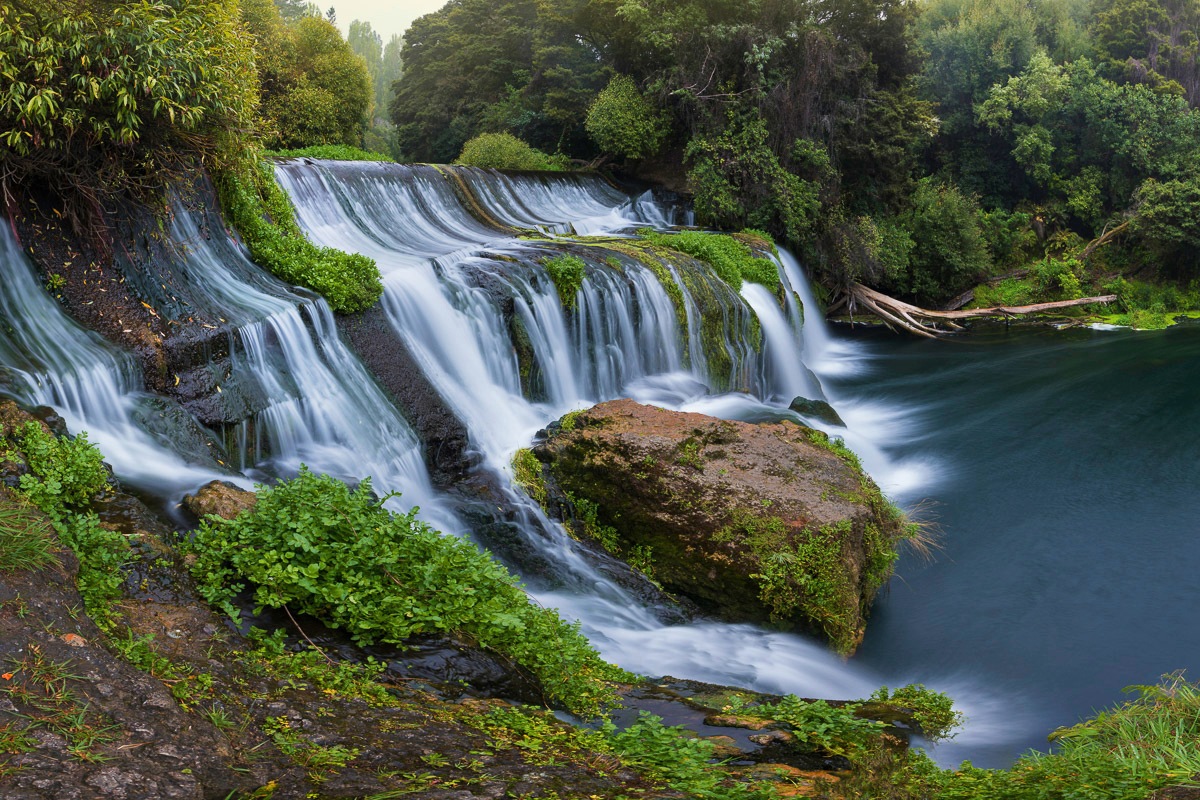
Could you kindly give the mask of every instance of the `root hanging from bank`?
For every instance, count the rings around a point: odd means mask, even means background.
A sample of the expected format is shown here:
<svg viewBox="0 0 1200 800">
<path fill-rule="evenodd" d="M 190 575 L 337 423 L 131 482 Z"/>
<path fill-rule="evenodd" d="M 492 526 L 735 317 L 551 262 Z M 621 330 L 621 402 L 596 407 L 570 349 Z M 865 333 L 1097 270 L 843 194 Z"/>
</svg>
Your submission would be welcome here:
<svg viewBox="0 0 1200 800">
<path fill-rule="evenodd" d="M 896 299 L 858 283 L 854 283 L 832 307 L 831 311 L 844 306 L 852 314 L 859 309 L 864 309 L 873 314 L 894 330 L 902 330 L 928 338 L 938 338 L 965 330 L 957 321 L 980 318 L 1002 318 L 1006 320 L 1027 315 L 1092 304 L 1106 304 L 1117 300 L 1117 295 L 1107 295 L 1021 306 L 1001 306 L 977 309 L 944 311 L 925 309 Z"/>
</svg>

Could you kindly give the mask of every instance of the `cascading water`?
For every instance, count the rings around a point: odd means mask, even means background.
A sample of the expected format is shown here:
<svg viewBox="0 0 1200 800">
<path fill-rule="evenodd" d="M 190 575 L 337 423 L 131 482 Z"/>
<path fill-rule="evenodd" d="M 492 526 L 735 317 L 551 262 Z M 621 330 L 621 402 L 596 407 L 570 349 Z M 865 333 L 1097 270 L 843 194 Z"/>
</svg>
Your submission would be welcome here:
<svg viewBox="0 0 1200 800">
<path fill-rule="evenodd" d="M 806 304 L 811 318 L 818 318 L 809 298 L 788 297 L 782 305 L 765 289 L 746 287 L 744 302 L 731 293 L 707 312 L 723 315 L 732 380 L 725 384 L 742 392 L 712 395 L 711 346 L 705 349 L 696 283 L 682 280 L 675 266 L 662 265 L 679 290 L 681 309 L 669 297 L 661 277 L 633 260 L 588 255 L 587 275 L 567 315 L 541 263 L 547 256 L 582 252 L 570 242 L 515 242 L 490 229 L 472 245 L 463 242 L 465 227 L 447 236 L 417 203 L 395 201 L 413 191 L 413 182 L 428 179 L 410 167 L 371 167 L 367 181 L 345 167 L 294 163 L 282 164 L 276 175 L 295 201 L 302 225 L 317 243 L 365 253 L 376 260 L 385 276 L 385 307 L 392 325 L 450 408 L 465 423 L 488 468 L 503 474 L 514 450 L 527 445 L 535 431 L 568 410 L 623 395 L 669 407 L 747 418 L 780 415 L 795 394 L 824 398 L 819 370 L 808 371 L 806 357 L 824 367 L 828 340 L 809 343 L 812 352 L 801 354 L 798 337 Z M 753 626 L 706 622 L 671 626 L 587 565 L 564 534 L 544 547 L 579 578 L 564 588 L 533 590 L 535 598 L 579 620 L 602 654 L 627 668 L 650 674 L 667 674 L 814 696 L 864 696 L 882 680 L 837 660 L 820 646 L 799 636 L 769 632 Z M 569 202 L 585 179 L 575 176 L 569 188 L 555 196 L 552 176 L 540 180 L 556 202 L 542 202 L 520 219 L 545 231 L 575 229 L 574 218 L 609 219 L 612 230 L 646 224 L 615 211 L 606 217 L 589 202 L 576 211 Z M 807 289 L 797 263 L 784 252 L 780 266 L 785 295 Z M 749 348 L 751 308 L 762 327 L 762 355 Z M 465 183 L 504 184 L 505 178 L 478 171 L 464 177 Z M 489 209 L 513 193 L 477 189 Z M 868 466 L 888 471 L 884 452 L 869 449 Z M 535 504 L 527 503 L 523 512 L 543 528 L 549 524 Z M 401 226 L 423 228 L 409 241 L 386 233 Z M 523 394 L 522 371 L 533 364 L 542 376 L 534 388 L 526 378 Z M 525 357 L 514 344 L 513 319 L 522 327 Z M 861 438 L 846 430 L 836 430 L 857 448 Z M 411 212 L 402 222 L 389 215 Z"/>
<path fill-rule="evenodd" d="M 243 468 L 269 464 L 268 472 L 294 475 L 303 465 L 347 480 L 371 476 L 374 487 L 382 492 L 400 491 L 403 507 L 420 506 L 428 522 L 454 532 L 460 525 L 431 489 L 418 439 L 355 356 L 348 351 L 338 336 L 331 311 L 323 300 L 302 298 L 252 265 L 223 231 L 205 236 L 193 215 L 177 205 L 172 216 L 171 235 L 181 262 L 177 271 L 190 285 L 177 287 L 235 325 L 235 346 L 231 348 L 232 378 L 255 382 L 265 399 L 264 407 L 242 426 L 252 425 L 255 437 L 244 437 Z"/>
<path fill-rule="evenodd" d="M 182 455 L 174 450 L 184 441 L 196 438 L 196 430 L 185 432 L 174 421 L 187 416 L 140 391 L 140 372 L 132 359 L 74 323 L 50 297 L 35 277 L 34 269 L 7 228 L 0 232 L 0 356 L 0 392 L 28 405 L 52 406 L 63 418 L 72 432 L 86 431 L 124 482 L 156 494 L 174 496 L 209 480 L 230 478 L 199 446 Z M 211 467 L 196 466 L 197 461 L 210 463 Z"/>
</svg>

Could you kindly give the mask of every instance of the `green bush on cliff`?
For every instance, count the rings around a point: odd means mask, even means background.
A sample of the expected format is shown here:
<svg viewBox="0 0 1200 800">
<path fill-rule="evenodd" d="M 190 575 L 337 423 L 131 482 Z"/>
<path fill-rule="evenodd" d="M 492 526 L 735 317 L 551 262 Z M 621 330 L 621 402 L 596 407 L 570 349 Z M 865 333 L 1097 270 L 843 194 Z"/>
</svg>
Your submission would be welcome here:
<svg viewBox="0 0 1200 800">
<path fill-rule="evenodd" d="M 242 163 L 219 172 L 216 176 L 217 190 L 227 217 L 244 239 L 252 258 L 282 280 L 310 289 L 322 295 L 333 309 L 341 314 L 364 310 L 374 304 L 382 293 L 382 283 L 374 261 L 365 256 L 317 246 L 309 242 L 297 224 L 289 199 L 273 178 L 270 166 L 248 159 Z"/>
<path fill-rule="evenodd" d="M 205 597 L 235 615 L 230 598 L 250 584 L 257 605 L 287 608 L 312 615 L 345 631 L 360 643 L 384 642 L 398 644 L 421 633 L 459 633 L 507 657 L 539 679 L 549 698 L 579 715 L 594 715 L 616 698 L 606 681 L 626 678 L 627 674 L 602 660 L 575 626 L 564 623 L 553 610 L 533 605 L 510 573 L 468 542 L 443 536 L 417 519 L 414 513 L 389 513 L 373 495 L 367 479 L 353 491 L 340 481 L 304 470 L 294 479 L 260 491 L 256 506 L 230 522 L 209 516 L 187 547 L 198 556 L 192 570 Z"/>
</svg>

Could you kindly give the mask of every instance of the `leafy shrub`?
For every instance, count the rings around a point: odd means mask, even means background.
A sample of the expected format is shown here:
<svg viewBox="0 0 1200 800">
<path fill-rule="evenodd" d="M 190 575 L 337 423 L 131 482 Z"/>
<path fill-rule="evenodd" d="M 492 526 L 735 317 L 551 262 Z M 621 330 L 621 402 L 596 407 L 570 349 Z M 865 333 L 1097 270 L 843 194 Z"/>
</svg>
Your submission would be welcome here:
<svg viewBox="0 0 1200 800">
<path fill-rule="evenodd" d="M 581 287 L 585 276 L 585 262 L 577 256 L 565 254 L 544 260 L 542 264 L 546 269 L 555 285 L 563 307 L 569 310 L 575 308 L 577 295 Z"/>
<path fill-rule="evenodd" d="M 345 161 L 364 161 L 387 162 L 394 161 L 389 156 L 352 146 L 340 144 L 317 145 L 296 149 L 289 149 L 268 151 L 264 155 L 280 158 L 306 158 Z"/>
<path fill-rule="evenodd" d="M 789 694 L 776 703 L 752 707 L 748 711 L 755 716 L 770 719 L 787 724 L 795 734 L 798 740 L 813 748 L 835 755 L 853 756 L 877 738 L 886 725 L 880 722 L 859 717 L 856 713 L 860 706 L 853 703 L 834 706 L 823 700 L 806 701 Z"/>
<path fill-rule="evenodd" d="M 230 133 L 252 129 L 257 91 L 252 51 L 239 24 L 236 5 L 218 2 L 170 3 L 0 3 L 0 74 L 5 75 L 5 90 L 0 102 L 0 155 L 11 183 L 34 178 L 48 181 L 58 189 L 78 188 L 93 196 L 164 185 L 186 155 L 209 157 L 229 149 Z"/>
<path fill-rule="evenodd" d="M 642 95 L 632 78 L 617 74 L 597 96 L 587 114 L 585 125 L 587 132 L 604 152 L 636 159 L 655 154 L 660 148 L 669 130 L 667 122 L 662 112 L 654 108 Z"/>
<path fill-rule="evenodd" d="M 562 170 L 562 165 L 546 153 L 534 148 L 515 136 L 505 133 L 485 133 L 467 141 L 455 163 L 469 166 L 508 170 L 534 170 L 545 171 Z"/>
<path fill-rule="evenodd" d="M 53 520 L 62 520 L 74 512 L 88 509 L 93 497 L 106 489 L 108 476 L 99 453 L 88 441 L 85 432 L 73 438 L 58 438 L 33 421 L 24 424 L 14 435 L 16 450 L 5 455 L 24 462 L 30 472 L 20 477 L 20 491 Z"/>
<path fill-rule="evenodd" d="M 343 314 L 364 310 L 374 304 L 382 294 L 382 283 L 375 262 L 364 255 L 346 253 L 332 248 L 316 246 L 309 242 L 295 221 L 294 213 L 286 194 L 274 181 L 269 165 L 260 163 L 228 169 L 217 175 L 217 187 L 227 217 L 243 237 L 253 259 L 283 281 L 308 288 L 322 295 L 334 310 Z"/>
<path fill-rule="evenodd" d="M 694 188 L 694 204 L 698 220 L 703 224 L 727 230 L 750 227 L 773 232 L 790 241 L 801 241 L 814 223 L 820 208 L 819 183 L 801 178 L 786 169 L 770 146 L 766 122 L 755 112 L 738 113 L 731 110 L 724 130 L 716 136 L 697 136 L 688 143 L 684 153 L 689 165 L 688 180 Z"/>
<path fill-rule="evenodd" d="M 776 796 L 771 789 L 758 789 L 728 780 L 728 774 L 712 767 L 715 745 L 708 740 L 696 738 L 681 727 L 666 727 L 660 718 L 643 712 L 636 723 L 621 732 L 608 728 L 611 748 L 625 761 L 653 780 L 660 781 L 683 796 L 700 800 L 767 800 Z"/>
<path fill-rule="evenodd" d="M 976 202 L 952 185 L 938 183 L 928 177 L 920 181 L 913 195 L 911 208 L 901 216 L 901 221 L 911 238 L 912 246 L 907 271 L 896 283 L 901 291 L 922 303 L 932 303 L 965 291 L 989 271 L 991 262 Z"/>
<path fill-rule="evenodd" d="M 875 702 L 887 703 L 909 709 L 924 735 L 934 741 L 950 737 L 951 731 L 961 725 L 963 717 L 961 713 L 953 710 L 953 701 L 946 694 L 930 690 L 920 684 L 911 684 L 891 691 L 885 685 L 874 692 L 868 700 Z"/>
<path fill-rule="evenodd" d="M 579 714 L 595 714 L 614 697 L 605 680 L 624 678 L 626 673 L 602 661 L 575 626 L 564 623 L 553 610 L 533 606 L 510 573 L 468 542 L 441 535 L 417 519 L 415 513 L 391 514 L 373 496 L 368 479 L 353 491 L 339 481 L 304 470 L 293 480 L 261 490 L 255 508 L 230 521 L 209 516 L 188 548 L 199 556 L 192 569 L 206 598 L 236 615 L 229 599 L 251 583 L 259 606 L 287 607 L 313 615 L 348 632 L 355 641 L 401 643 L 418 633 L 457 632 L 512 659 L 539 679 L 550 698 Z"/>
<path fill-rule="evenodd" d="M 16 431 L 12 447 L 6 448 L 3 458 L 24 463 L 30 471 L 20 477 L 20 492 L 49 517 L 62 542 L 75 551 L 81 563 L 77 582 L 84 604 L 101 625 L 105 622 L 111 601 L 121 594 L 124 578 L 122 568 L 129 560 L 129 547 L 122 534 L 100 528 L 99 519 L 90 509 L 93 498 L 107 489 L 108 475 L 99 452 L 82 433 L 74 438 L 57 438 L 35 422 L 28 422 Z"/>
<path fill-rule="evenodd" d="M 777 265 L 770 259 L 756 257 L 750 248 L 730 235 L 693 231 L 686 231 L 675 234 L 662 234 L 649 229 L 642 229 L 637 232 L 651 244 L 676 250 L 709 264 L 720 278 L 736 290 L 740 288 L 743 280 L 759 283 L 773 289 L 780 283 Z"/>
</svg>

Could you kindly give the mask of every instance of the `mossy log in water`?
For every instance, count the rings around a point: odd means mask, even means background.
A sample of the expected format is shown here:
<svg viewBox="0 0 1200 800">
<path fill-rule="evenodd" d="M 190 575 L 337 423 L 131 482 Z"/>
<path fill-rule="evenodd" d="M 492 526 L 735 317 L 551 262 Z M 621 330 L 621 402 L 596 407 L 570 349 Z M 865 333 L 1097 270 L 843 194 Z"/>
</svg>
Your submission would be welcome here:
<svg viewBox="0 0 1200 800">
<path fill-rule="evenodd" d="M 891 576 L 896 542 L 908 532 L 901 514 L 885 499 L 848 450 L 822 433 L 790 422 L 758 424 L 724 421 L 697 414 L 673 412 L 621 400 L 601 404 L 574 417 L 572 426 L 560 426 L 534 449 L 561 494 L 592 513 L 582 515 L 623 552 L 638 553 L 665 589 L 683 594 L 711 612 L 727 618 L 767 620 L 808 629 L 826 637 L 837 651 L 846 654 L 858 647 L 874 592 Z"/>
</svg>

